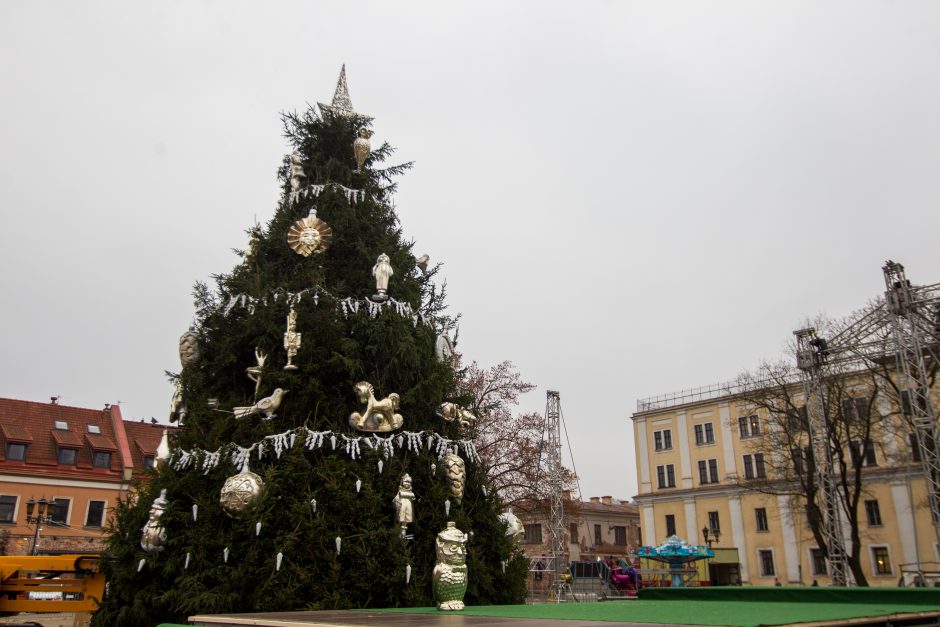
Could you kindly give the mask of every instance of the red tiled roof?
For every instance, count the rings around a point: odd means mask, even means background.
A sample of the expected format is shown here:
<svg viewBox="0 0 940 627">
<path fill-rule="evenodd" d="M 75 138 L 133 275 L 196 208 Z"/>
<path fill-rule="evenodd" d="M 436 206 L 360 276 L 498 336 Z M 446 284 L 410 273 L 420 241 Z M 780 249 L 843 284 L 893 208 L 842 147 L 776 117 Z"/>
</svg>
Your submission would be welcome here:
<svg viewBox="0 0 940 627">
<path fill-rule="evenodd" d="M 135 470 L 140 470 L 144 468 L 144 456 L 155 456 L 157 448 L 162 437 L 163 430 L 167 429 L 171 438 L 178 428 L 162 424 L 152 424 L 148 422 L 134 422 L 125 420 L 123 424 L 130 444 L 131 453 Z"/>
<path fill-rule="evenodd" d="M 26 428 L 21 425 L 13 424 L 0 424 L 0 430 L 6 440 L 11 442 L 28 443 L 34 440 Z"/>
<path fill-rule="evenodd" d="M 87 433 L 85 435 L 86 439 L 93 450 L 102 451 L 118 451 L 117 447 L 111 439 L 104 435 Z"/>
<path fill-rule="evenodd" d="M 92 464 L 93 449 L 85 442 L 84 435 L 99 435 L 89 433 L 88 425 L 95 425 L 101 436 L 111 443 L 110 448 L 114 451 L 113 443 L 118 439 L 112 416 L 119 417 L 119 408 L 94 409 L 82 408 L 46 403 L 0 398 L 0 430 L 5 442 L 16 441 L 15 431 L 22 428 L 30 437 L 24 462 L 7 462 L 3 456 L 5 448 L 0 445 L 0 464 L 5 472 L 23 473 L 37 473 L 62 477 L 93 477 L 100 480 L 120 480 L 122 471 L 120 460 L 115 456 L 111 469 L 94 468 Z M 77 449 L 76 466 L 57 464 L 57 446 L 66 446 Z M 68 425 L 68 431 L 55 429 L 55 421 L 65 421 Z"/>
<path fill-rule="evenodd" d="M 80 448 L 82 444 L 81 438 L 73 432 L 57 429 L 53 429 L 51 434 L 53 439 L 58 447 L 69 448 Z"/>
</svg>

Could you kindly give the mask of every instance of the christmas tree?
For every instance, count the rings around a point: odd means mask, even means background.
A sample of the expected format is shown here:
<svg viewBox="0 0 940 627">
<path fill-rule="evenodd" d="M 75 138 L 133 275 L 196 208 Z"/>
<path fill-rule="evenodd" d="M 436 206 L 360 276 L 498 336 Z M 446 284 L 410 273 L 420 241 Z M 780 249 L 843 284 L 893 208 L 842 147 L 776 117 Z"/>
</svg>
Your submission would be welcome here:
<svg viewBox="0 0 940 627">
<path fill-rule="evenodd" d="M 195 289 L 196 324 L 181 340 L 182 372 L 171 374 L 178 384 L 172 410 L 181 427 L 171 440 L 170 456 L 115 509 L 106 571 L 109 591 L 94 619 L 94 625 L 149 625 L 202 613 L 431 605 L 436 536 L 452 521 L 465 533 L 469 582 L 465 599 L 468 604 L 519 603 L 524 595 L 526 565 L 499 518 L 503 506 L 478 462 L 472 440 L 472 418 L 460 406 L 469 400 L 459 386 L 450 333 L 456 320 L 446 314 L 444 289 L 434 282 L 439 267 L 427 267 L 427 258 L 415 258 L 390 204 L 396 179 L 410 164 L 382 167 L 393 148 L 370 145 L 372 119 L 352 110 L 343 69 L 332 104 L 282 117 L 293 152 L 278 170 L 284 193 L 267 227 L 253 227 L 243 263 Z"/>
</svg>

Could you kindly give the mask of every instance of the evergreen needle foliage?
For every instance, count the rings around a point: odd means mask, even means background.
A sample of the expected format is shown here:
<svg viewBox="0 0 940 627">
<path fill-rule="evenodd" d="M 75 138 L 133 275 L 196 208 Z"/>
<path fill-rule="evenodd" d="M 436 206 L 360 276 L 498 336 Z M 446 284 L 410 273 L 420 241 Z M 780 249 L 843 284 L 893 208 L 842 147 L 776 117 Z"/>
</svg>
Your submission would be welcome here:
<svg viewBox="0 0 940 627">
<path fill-rule="evenodd" d="M 194 289 L 200 357 L 170 377 L 181 382 L 189 412 L 173 443 L 175 461 L 179 450 L 215 450 L 232 442 L 245 448 L 269 435 L 300 427 L 358 437 L 348 423 L 350 413 L 363 411 L 352 390 L 357 381 L 370 381 L 378 399 L 398 392 L 405 430 L 434 432 L 451 439 L 463 437 L 454 425 L 434 416 L 443 401 L 463 401 L 453 366 L 434 357 L 437 333 L 455 322 L 445 313 L 445 289 L 432 283 L 437 267 L 421 275 L 389 201 L 394 178 L 411 164 L 377 168 L 393 151 L 386 143 L 372 152 L 361 172 L 356 172 L 352 147 L 358 127 L 372 124 L 369 118 L 326 114 L 321 118 L 311 111 L 284 115 L 285 135 L 302 156 L 308 184 L 336 184 L 366 192 L 353 204 L 339 188 L 327 186 L 318 197 L 290 201 L 289 163 L 279 169 L 284 191 L 276 212 L 264 229 L 254 258 Z M 497 518 L 503 507 L 482 466 L 467 459 L 466 491 L 461 505 L 451 496 L 436 450 L 398 448 L 389 458 L 363 444 L 360 458 L 353 460 L 339 445 L 307 450 L 301 437 L 280 455 L 251 456 L 250 469 L 262 477 L 266 488 L 258 504 L 238 518 L 229 517 L 218 502 L 223 481 L 240 471 L 226 458 L 206 473 L 199 464 L 180 470 L 164 465 L 115 507 L 105 569 L 110 586 L 93 623 L 99 627 L 183 622 L 191 614 L 306 609 L 423 606 L 432 604 L 431 574 L 435 561 L 435 536 L 451 520 L 468 533 L 469 605 L 519 603 L 524 595 L 526 563 Z M 380 252 L 389 255 L 395 273 L 389 284 L 390 296 L 427 316 L 427 324 L 387 309 L 373 319 L 364 310 L 344 315 L 340 301 L 350 296 L 363 300 L 376 290 L 371 271 Z M 255 364 L 255 347 L 268 354 L 259 399 L 279 388 L 289 390 L 272 421 L 209 410 L 210 397 L 226 410 L 254 404 L 254 385 L 244 371 Z M 288 248 L 287 231 L 315 205 L 318 217 L 333 227 L 333 244 L 324 252 L 304 258 Z M 272 300 L 274 290 L 298 291 L 316 287 L 316 302 L 310 292 L 295 306 L 302 345 L 294 361 L 300 370 L 287 373 L 283 339 L 289 307 L 284 298 Z M 161 519 L 167 538 L 163 552 L 146 553 L 139 542 L 151 505 L 164 488 L 169 503 Z M 403 473 L 412 476 L 416 497 L 412 539 L 401 538 L 393 503 Z M 226 304 L 238 293 L 257 299 L 253 307 L 235 307 L 226 313 Z M 284 554 L 280 570 L 276 569 L 276 554 Z M 406 583 L 406 566 L 413 568 L 410 583 Z M 446 499 L 451 501 L 450 516 L 444 515 Z M 336 553 L 336 537 L 342 538 L 341 553 Z"/>
</svg>

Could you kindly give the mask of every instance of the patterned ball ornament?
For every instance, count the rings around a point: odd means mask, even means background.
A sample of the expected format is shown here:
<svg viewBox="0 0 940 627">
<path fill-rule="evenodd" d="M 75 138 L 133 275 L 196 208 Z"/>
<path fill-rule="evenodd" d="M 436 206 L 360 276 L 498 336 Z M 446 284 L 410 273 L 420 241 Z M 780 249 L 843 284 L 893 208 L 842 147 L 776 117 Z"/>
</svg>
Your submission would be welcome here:
<svg viewBox="0 0 940 627">
<path fill-rule="evenodd" d="M 245 471 L 228 478 L 221 489 L 220 503 L 227 514 L 234 518 L 238 518 L 257 503 L 263 494 L 264 483 L 260 476 L 250 471 Z"/>
</svg>

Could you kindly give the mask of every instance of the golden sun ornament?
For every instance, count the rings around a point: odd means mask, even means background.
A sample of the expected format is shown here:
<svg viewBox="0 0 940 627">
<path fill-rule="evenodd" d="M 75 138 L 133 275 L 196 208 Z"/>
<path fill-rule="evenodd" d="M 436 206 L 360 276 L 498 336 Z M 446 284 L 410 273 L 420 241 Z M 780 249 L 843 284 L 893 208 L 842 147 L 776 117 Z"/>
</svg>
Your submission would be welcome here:
<svg viewBox="0 0 940 627">
<path fill-rule="evenodd" d="M 305 257 L 315 253 L 324 252 L 332 241 L 332 230 L 330 226 L 316 216 L 316 209 L 312 208 L 307 217 L 300 220 L 293 224 L 288 231 L 287 238 L 288 243 L 295 252 Z"/>
</svg>

